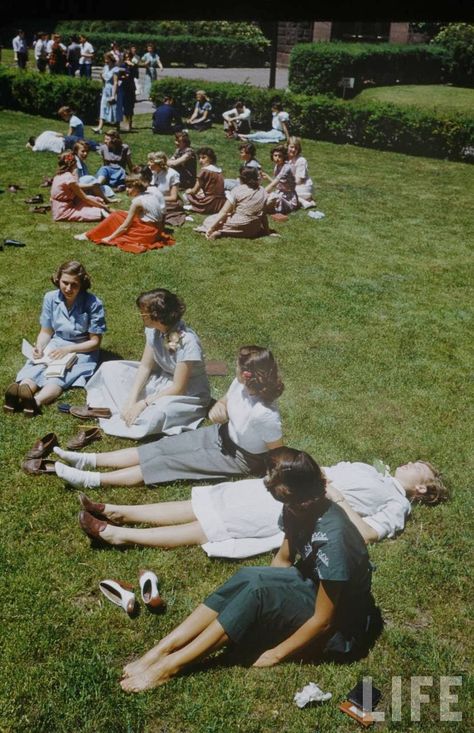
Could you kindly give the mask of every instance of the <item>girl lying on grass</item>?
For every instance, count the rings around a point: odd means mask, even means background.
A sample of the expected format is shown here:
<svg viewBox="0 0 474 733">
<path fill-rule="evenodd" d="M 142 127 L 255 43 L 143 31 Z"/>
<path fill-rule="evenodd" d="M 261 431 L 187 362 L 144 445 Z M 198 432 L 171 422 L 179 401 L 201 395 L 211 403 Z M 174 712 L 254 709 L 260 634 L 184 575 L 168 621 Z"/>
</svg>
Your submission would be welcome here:
<svg viewBox="0 0 474 733">
<path fill-rule="evenodd" d="M 281 506 L 266 489 L 263 479 L 247 479 L 234 482 L 226 482 L 215 485 L 193 487 L 190 501 L 180 501 L 128 506 L 92 502 L 84 493 L 79 496 L 82 505 L 81 526 L 94 527 L 94 536 L 112 545 L 136 545 L 166 548 L 200 544 L 209 556 L 243 558 L 276 549 L 284 539 L 277 523 Z M 391 476 L 382 464 L 376 467 L 363 463 L 342 462 L 321 469 L 326 481 L 326 496 L 339 505 L 357 528 L 367 544 L 394 537 L 403 530 L 411 509 L 411 502 L 434 504 L 447 498 L 447 493 L 437 470 L 425 460 L 398 466 Z M 118 526 L 128 522 L 155 525 L 151 528 L 133 528 Z"/>
<path fill-rule="evenodd" d="M 365 655 L 382 624 L 380 614 L 371 594 L 371 569 L 366 546 L 360 534 L 345 512 L 325 495 L 326 480 L 319 467 L 307 453 L 285 446 L 269 452 L 265 486 L 274 498 L 283 505 L 279 523 L 284 535 L 284 540 L 270 567 L 244 567 L 204 600 L 181 624 L 138 660 L 125 666 L 121 683 L 123 691 L 138 692 L 164 684 L 191 664 L 228 645 L 236 646 L 239 651 L 252 654 L 254 667 L 269 667 L 289 658 L 327 658 L 346 662 Z M 301 559 L 294 564 L 297 554 Z"/>
<path fill-rule="evenodd" d="M 209 417 L 214 425 L 172 436 L 133 448 L 104 453 L 77 453 L 56 449 L 56 453 L 70 465 L 56 462 L 55 469 L 58 476 L 74 486 L 81 487 L 150 485 L 177 480 L 224 478 L 251 474 L 262 476 L 265 472 L 265 460 L 268 450 L 282 445 L 281 420 L 275 400 L 285 389 L 280 379 L 276 362 L 271 352 L 262 346 L 242 346 L 238 354 L 236 376 L 224 397 L 218 400 L 209 412 Z M 107 473 L 86 470 L 107 467 L 117 469 Z"/>
</svg>

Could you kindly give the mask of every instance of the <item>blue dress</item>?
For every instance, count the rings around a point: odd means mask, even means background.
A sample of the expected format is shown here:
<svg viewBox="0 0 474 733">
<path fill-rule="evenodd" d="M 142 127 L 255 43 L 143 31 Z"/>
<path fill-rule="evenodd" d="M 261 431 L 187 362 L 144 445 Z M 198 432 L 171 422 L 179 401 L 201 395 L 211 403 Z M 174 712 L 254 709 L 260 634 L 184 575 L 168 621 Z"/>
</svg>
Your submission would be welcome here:
<svg viewBox="0 0 474 733">
<path fill-rule="evenodd" d="M 103 334 L 106 330 L 104 307 L 100 299 L 88 292 L 80 292 L 69 312 L 62 292 L 58 289 L 46 293 L 43 300 L 43 304 L 40 320 L 41 328 L 53 329 L 53 336 L 48 345 L 58 348 L 73 343 L 80 343 L 88 340 L 90 334 Z M 63 389 L 74 386 L 79 387 L 85 386 L 87 380 L 95 371 L 99 355 L 99 348 L 91 352 L 77 354 L 77 360 L 70 369 L 66 370 L 64 377 L 45 378 L 44 373 L 46 366 L 42 364 L 33 364 L 29 359 L 16 376 L 17 383 L 28 378 L 40 387 L 50 384 L 57 384 Z"/>
<path fill-rule="evenodd" d="M 121 123 L 123 116 L 123 90 L 120 82 L 118 83 L 116 100 L 116 104 L 109 104 L 109 101 L 113 95 L 114 83 L 113 85 L 114 77 L 121 71 L 117 65 L 112 68 L 105 66 L 102 72 L 102 78 L 104 82 L 100 106 L 100 118 L 111 124 Z"/>
</svg>

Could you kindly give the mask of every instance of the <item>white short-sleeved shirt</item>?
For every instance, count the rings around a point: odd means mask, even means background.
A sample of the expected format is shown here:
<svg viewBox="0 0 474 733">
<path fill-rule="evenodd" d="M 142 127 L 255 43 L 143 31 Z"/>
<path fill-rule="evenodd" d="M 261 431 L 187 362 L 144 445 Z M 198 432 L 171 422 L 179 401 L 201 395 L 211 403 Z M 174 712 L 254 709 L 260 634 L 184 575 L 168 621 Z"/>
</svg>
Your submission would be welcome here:
<svg viewBox="0 0 474 733">
<path fill-rule="evenodd" d="M 351 507 L 377 532 L 379 539 L 394 537 L 396 533 L 403 530 L 411 508 L 404 489 L 396 479 L 389 475 L 384 476 L 372 466 L 359 462 L 341 462 L 333 466 L 323 468 L 327 477 L 344 495 Z"/>
<path fill-rule="evenodd" d="M 244 106 L 243 111 L 239 112 L 236 107 L 226 111 L 222 114 L 223 117 L 230 116 L 235 119 L 244 120 L 249 119 L 251 115 L 251 110 Z"/>
<path fill-rule="evenodd" d="M 175 185 L 179 186 L 180 180 L 180 175 L 176 170 L 170 167 L 166 171 L 162 170 L 153 173 L 152 183 L 151 185 L 158 188 L 162 194 L 167 195 L 170 191 L 172 186 Z"/>
<path fill-rule="evenodd" d="M 69 121 L 69 125 L 73 131 L 73 135 L 77 135 L 75 136 L 84 138 L 84 126 L 82 120 L 76 115 L 72 115 Z"/>
<path fill-rule="evenodd" d="M 81 55 L 79 60 L 79 64 L 92 64 L 92 58 L 84 55 L 85 54 L 94 54 L 94 48 L 90 42 L 86 41 L 85 43 L 80 44 L 81 51 Z"/>
<path fill-rule="evenodd" d="M 32 149 L 35 152 L 53 152 L 58 154 L 64 151 L 65 146 L 64 137 L 53 131 L 45 131 L 36 138 L 35 143 Z"/>
<path fill-rule="evenodd" d="M 160 223 L 166 211 L 166 206 L 163 194 L 161 192 L 157 187 L 149 186 L 145 193 L 136 197 L 135 201 L 142 206 L 144 212 L 140 217 L 143 222 Z"/>
<path fill-rule="evenodd" d="M 303 156 L 299 156 L 298 158 L 290 160 L 288 162 L 293 172 L 295 179 L 299 185 L 313 183 L 309 175 L 307 161 Z"/>
<path fill-rule="evenodd" d="M 273 114 L 272 123 L 272 128 L 281 132 L 284 132 L 283 127 L 283 122 L 288 123 L 289 119 L 289 115 L 286 111 L 282 111 Z"/>
<path fill-rule="evenodd" d="M 281 420 L 278 409 L 275 403 L 268 405 L 264 403 L 257 397 L 249 394 L 245 386 L 235 378 L 227 391 L 227 410 L 229 418 L 228 428 L 230 437 L 233 442 L 248 452 L 254 454 L 267 452 L 267 444 L 280 440 L 282 436 Z"/>
</svg>

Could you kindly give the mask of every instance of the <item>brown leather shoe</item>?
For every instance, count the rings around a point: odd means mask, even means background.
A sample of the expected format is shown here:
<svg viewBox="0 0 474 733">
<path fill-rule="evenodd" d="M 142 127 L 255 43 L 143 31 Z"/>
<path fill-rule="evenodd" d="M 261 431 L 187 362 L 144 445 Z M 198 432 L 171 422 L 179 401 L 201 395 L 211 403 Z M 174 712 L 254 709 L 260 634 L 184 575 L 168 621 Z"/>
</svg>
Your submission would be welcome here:
<svg viewBox="0 0 474 733">
<path fill-rule="evenodd" d="M 77 451 L 83 448 L 93 442 L 102 439 L 102 434 L 99 427 L 86 427 L 79 431 L 67 444 L 67 449 Z"/>
<path fill-rule="evenodd" d="M 38 439 L 27 453 L 24 459 L 31 459 L 46 458 L 52 451 L 54 447 L 59 445 L 57 435 L 53 432 L 43 437 Z"/>
<path fill-rule="evenodd" d="M 31 475 L 51 474 L 55 474 L 55 469 L 54 462 L 49 461 L 39 458 L 32 458 L 22 461 L 21 466 L 24 472 Z"/>
<path fill-rule="evenodd" d="M 107 526 L 107 522 L 98 519 L 88 512 L 86 511 L 80 511 L 78 515 L 79 524 L 81 528 L 91 539 L 98 540 L 102 542 L 106 542 L 100 537 L 100 532 L 104 530 Z"/>
<path fill-rule="evenodd" d="M 110 418 L 112 414 L 110 408 L 103 408 L 97 407 L 97 408 L 86 406 L 74 406 L 70 408 L 70 414 L 74 416 L 82 419 L 91 418 Z"/>
<path fill-rule="evenodd" d="M 19 397 L 19 384 L 15 382 L 10 384 L 7 388 L 5 392 L 3 410 L 8 414 L 12 414 L 22 409 L 21 408 Z"/>
<path fill-rule="evenodd" d="M 41 410 L 35 399 L 32 391 L 28 384 L 20 384 L 19 386 L 18 393 L 21 407 L 23 408 L 23 414 L 28 417 L 32 417 L 40 413 Z"/>
<path fill-rule="evenodd" d="M 94 517 L 103 521 L 108 521 L 106 516 L 103 514 L 105 507 L 105 503 L 99 503 L 93 502 L 85 493 L 81 492 L 79 494 L 79 500 L 82 507 L 85 511 Z"/>
</svg>

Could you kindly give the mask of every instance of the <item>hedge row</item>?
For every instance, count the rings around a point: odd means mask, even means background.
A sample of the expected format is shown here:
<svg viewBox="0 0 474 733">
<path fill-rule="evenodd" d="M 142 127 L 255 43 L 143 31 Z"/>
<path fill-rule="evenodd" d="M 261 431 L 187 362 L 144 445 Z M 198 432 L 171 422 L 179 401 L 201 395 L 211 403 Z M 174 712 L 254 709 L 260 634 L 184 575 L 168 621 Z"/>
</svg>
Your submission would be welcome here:
<svg viewBox="0 0 474 733">
<path fill-rule="evenodd" d="M 474 148 L 474 118 L 459 114 L 446 115 L 422 112 L 412 108 L 402 109 L 398 106 L 373 102 L 362 106 L 323 95 L 311 96 L 289 92 L 278 94 L 273 90 L 259 89 L 246 84 L 218 83 L 190 80 L 165 78 L 153 83 L 151 95 L 155 104 L 159 104 L 164 94 L 172 94 L 184 113 L 192 111 L 195 99 L 195 90 L 202 85 L 211 99 L 215 122 L 220 124 L 222 112 L 232 107 L 235 100 L 242 99 L 252 110 L 253 129 L 271 129 L 271 102 L 278 98 L 290 116 L 290 133 L 302 137 L 338 143 L 349 143 L 383 150 L 455 160 L 473 160 L 471 152 Z"/>
<path fill-rule="evenodd" d="M 148 34 L 110 33 L 88 33 L 88 38 L 95 50 L 95 63 L 102 64 L 103 54 L 110 49 L 110 45 L 114 40 L 122 49 L 135 45 L 139 54 L 145 53 L 147 43 L 152 42 L 156 44 L 157 51 L 164 66 L 168 66 L 172 63 L 185 67 L 192 67 L 198 64 L 205 64 L 212 67 L 263 67 L 269 58 L 269 43 L 265 40 L 250 39 L 246 40 L 224 37 L 166 36 L 156 36 Z"/>
<path fill-rule="evenodd" d="M 47 117 L 56 117 L 57 110 L 64 105 L 70 106 L 79 113 L 84 122 L 89 123 L 97 122 L 98 117 L 102 83 L 86 79 L 71 78 L 67 76 L 39 74 L 34 72 L 20 71 L 0 66 L 0 105 L 5 108 L 18 110 Z"/>
<path fill-rule="evenodd" d="M 340 88 L 340 80 L 344 77 L 353 77 L 355 81 L 354 94 L 359 92 L 367 81 L 373 81 L 378 86 L 415 83 L 420 84 L 442 83 L 447 75 L 447 68 L 449 53 L 442 46 L 425 45 L 365 44 L 348 44 L 336 43 L 310 43 L 298 44 L 293 47 L 290 59 L 289 82 L 292 91 L 308 94 L 329 93 L 336 94 Z"/>
</svg>

